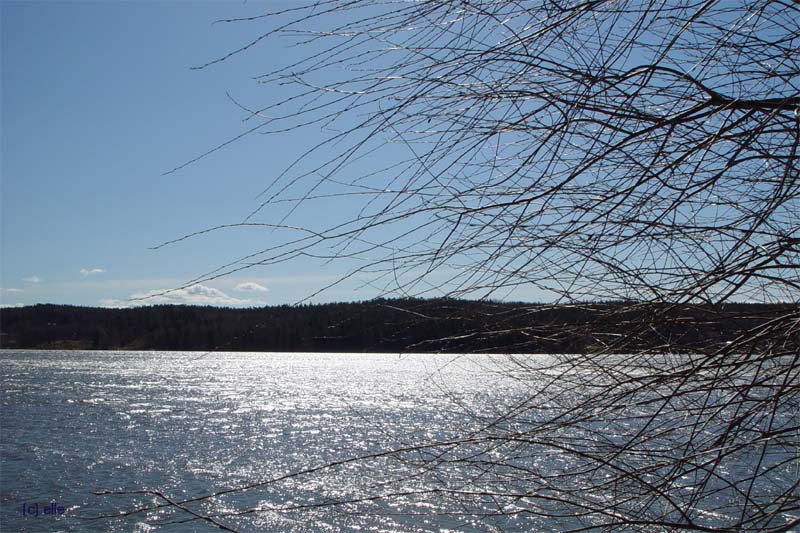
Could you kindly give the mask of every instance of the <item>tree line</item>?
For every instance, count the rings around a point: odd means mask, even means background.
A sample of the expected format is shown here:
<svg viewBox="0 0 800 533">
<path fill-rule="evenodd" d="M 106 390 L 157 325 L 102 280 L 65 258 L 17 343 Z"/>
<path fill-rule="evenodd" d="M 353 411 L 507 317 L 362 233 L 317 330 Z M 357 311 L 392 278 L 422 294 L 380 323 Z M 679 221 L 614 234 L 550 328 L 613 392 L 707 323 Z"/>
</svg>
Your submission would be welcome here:
<svg viewBox="0 0 800 533">
<path fill-rule="evenodd" d="M 688 350 L 701 346 L 730 344 L 738 337 L 790 311 L 790 305 L 734 303 L 717 306 L 673 306 L 656 314 L 649 305 L 626 302 L 600 302 L 566 305 L 529 304 L 449 299 L 419 299 L 407 298 L 357 302 L 275 306 L 244 309 L 178 305 L 160 305 L 116 309 L 47 304 L 1 310 L 0 343 L 5 349 L 190 350 L 317 352 L 388 352 L 585 353 L 600 349 L 630 352 L 645 349 Z M 660 317 L 637 335 L 631 335 L 631 327 L 644 312 Z"/>
</svg>

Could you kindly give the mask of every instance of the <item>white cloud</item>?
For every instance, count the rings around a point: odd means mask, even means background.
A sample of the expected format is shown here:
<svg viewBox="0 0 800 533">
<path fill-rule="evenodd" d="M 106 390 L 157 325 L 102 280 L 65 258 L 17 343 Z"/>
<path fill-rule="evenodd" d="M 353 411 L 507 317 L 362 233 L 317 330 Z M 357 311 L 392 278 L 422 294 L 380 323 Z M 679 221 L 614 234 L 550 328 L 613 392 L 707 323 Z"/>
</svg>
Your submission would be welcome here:
<svg viewBox="0 0 800 533">
<path fill-rule="evenodd" d="M 43 279 L 36 275 L 33 275 L 33 276 L 22 278 L 22 282 L 23 281 L 31 283 L 40 283 L 44 281 Z"/>
<path fill-rule="evenodd" d="M 127 308 L 131 307 L 131 302 L 124 301 L 115 299 L 102 299 L 98 301 L 98 306 L 106 308 Z"/>
<path fill-rule="evenodd" d="M 241 291 L 248 291 L 265 292 L 269 292 L 269 289 L 257 283 L 251 282 L 244 282 L 236 285 L 234 290 Z"/>
<path fill-rule="evenodd" d="M 0 291 L 10 293 L 19 293 L 24 292 L 22 289 L 16 288 L 0 288 Z"/>
<path fill-rule="evenodd" d="M 83 276 L 87 276 L 106 272 L 105 270 L 101 268 L 97 268 L 89 269 L 82 268 L 79 273 Z"/>
<path fill-rule="evenodd" d="M 135 305 L 170 304 L 228 306 L 257 306 L 264 305 L 265 301 L 250 299 L 241 299 L 230 296 L 216 288 L 198 284 L 185 288 L 167 292 L 161 289 L 151 290 L 144 293 L 135 293 L 130 297 L 137 300 Z"/>
<path fill-rule="evenodd" d="M 15 308 L 24 307 L 24 304 L 20 303 L 10 304 L 4 303 L 0 303 L 0 308 Z"/>
</svg>

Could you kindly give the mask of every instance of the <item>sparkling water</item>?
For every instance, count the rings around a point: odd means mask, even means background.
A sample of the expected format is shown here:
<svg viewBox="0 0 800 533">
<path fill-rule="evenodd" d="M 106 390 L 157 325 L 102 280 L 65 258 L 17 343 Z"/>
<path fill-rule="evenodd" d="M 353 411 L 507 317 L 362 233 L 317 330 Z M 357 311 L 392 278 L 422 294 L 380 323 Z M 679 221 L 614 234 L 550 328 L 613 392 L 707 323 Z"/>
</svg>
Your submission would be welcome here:
<svg viewBox="0 0 800 533">
<path fill-rule="evenodd" d="M 2 378 L 2 471 L 0 530 L 13 531 L 218 531 L 213 525 L 168 506 L 118 517 L 121 513 L 165 502 L 152 494 L 99 495 L 95 492 L 155 489 L 177 502 L 263 481 L 333 462 L 415 443 L 447 439 L 481 425 L 523 396 L 528 386 L 509 370 L 507 357 L 366 354 L 19 351 L 0 351 Z M 373 512 L 347 513 L 322 507 L 283 512 L 266 510 L 218 518 L 221 523 L 241 531 L 448 530 L 483 529 L 465 516 L 433 516 L 424 500 L 400 507 L 396 501 L 374 506 Z M 376 460 L 366 465 L 358 462 L 188 504 L 189 509 L 211 514 L 325 501 L 338 495 L 354 493 L 390 476 L 398 480 L 410 466 Z M 409 478 L 408 485 L 418 487 L 421 481 Z M 509 521 L 506 528 L 524 527 Z"/>
</svg>

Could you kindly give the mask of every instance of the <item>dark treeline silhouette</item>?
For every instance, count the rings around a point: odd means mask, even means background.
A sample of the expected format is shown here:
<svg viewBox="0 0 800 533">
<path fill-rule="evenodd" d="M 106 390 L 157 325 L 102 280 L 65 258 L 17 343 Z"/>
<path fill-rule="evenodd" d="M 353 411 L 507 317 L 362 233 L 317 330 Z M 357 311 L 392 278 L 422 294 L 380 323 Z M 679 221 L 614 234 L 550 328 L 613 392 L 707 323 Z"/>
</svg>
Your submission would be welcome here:
<svg viewBox="0 0 800 533">
<path fill-rule="evenodd" d="M 449 299 L 384 299 L 374 301 L 241 309 L 195 306 L 163 305 L 118 309 L 49 305 L 3 309 L 0 323 L 2 348 L 262 351 L 363 352 L 405 352 L 576 353 L 608 348 L 620 352 L 680 348 L 690 351 L 696 346 L 723 345 L 736 341 L 737 337 L 789 311 L 790 305 L 729 303 L 721 306 L 666 306 L 654 312 L 652 305 L 612 302 L 560 305 L 485 302 Z M 644 312 L 659 318 L 644 328 L 639 323 Z M 631 324 L 640 330 L 632 335 Z"/>
</svg>

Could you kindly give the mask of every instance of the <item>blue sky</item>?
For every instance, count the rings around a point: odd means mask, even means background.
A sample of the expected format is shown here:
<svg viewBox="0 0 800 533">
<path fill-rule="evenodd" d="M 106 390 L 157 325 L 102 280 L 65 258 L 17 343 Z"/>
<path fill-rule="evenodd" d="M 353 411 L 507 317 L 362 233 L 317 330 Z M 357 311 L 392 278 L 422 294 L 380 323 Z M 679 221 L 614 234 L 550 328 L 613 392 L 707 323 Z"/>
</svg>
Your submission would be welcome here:
<svg viewBox="0 0 800 533">
<path fill-rule="evenodd" d="M 275 58 L 290 59 L 293 49 L 277 49 L 274 41 L 204 71 L 190 68 L 221 56 L 259 35 L 260 27 L 246 24 L 213 24 L 217 19 L 249 16 L 287 6 L 289 2 L 2 2 L 2 262 L 0 299 L 5 307 L 47 302 L 80 305 L 128 305 L 128 299 L 175 287 L 242 255 L 272 237 L 261 229 L 238 229 L 190 240 L 154 251 L 152 246 L 204 228 L 241 221 L 257 204 L 256 195 L 315 139 L 309 132 L 272 136 L 252 135 L 180 171 L 164 176 L 165 172 L 244 131 L 243 112 L 226 97 L 226 91 L 241 102 L 263 101 L 265 88 L 251 79 L 273 67 Z M 250 270 L 147 301 L 249 306 L 295 302 L 331 282 L 344 271 L 341 266 L 294 262 Z M 376 294 L 353 282 L 323 293 L 317 301 L 366 299 Z"/>
<path fill-rule="evenodd" d="M 355 260 L 330 262 L 321 257 L 307 257 L 250 268 L 191 286 L 197 277 L 297 235 L 260 227 L 241 227 L 205 234 L 154 250 L 159 245 L 212 227 L 240 223 L 264 201 L 258 195 L 298 157 L 307 169 L 329 160 L 344 145 L 335 145 L 308 156 L 308 149 L 335 134 L 321 124 L 269 136 L 258 130 L 185 167 L 185 163 L 253 128 L 253 119 L 239 104 L 253 109 L 295 95 L 298 87 L 258 83 L 257 77 L 308 56 L 317 45 L 294 48 L 292 39 L 272 38 L 207 69 L 192 69 L 224 56 L 259 37 L 267 27 L 262 19 L 225 25 L 218 20 L 251 17 L 299 5 L 295 0 L 188 2 L 144 2 L 0 1 L 2 32 L 2 152 L 0 302 L 4 307 L 48 303 L 96 306 L 123 306 L 164 303 L 238 306 L 369 299 L 381 294 L 365 273 L 318 293 L 356 266 Z M 305 201 L 286 223 L 321 230 L 358 215 L 363 195 Z M 369 173 L 368 165 L 388 166 L 411 157 L 407 147 L 385 145 L 375 163 L 357 162 L 345 172 Z M 418 284 L 415 294 L 437 296 L 455 271 L 453 265 L 431 274 L 431 284 Z M 279 222 L 293 204 L 277 203 L 260 212 L 255 222 Z M 514 288 L 512 299 L 540 300 L 542 293 Z M 405 228 L 380 228 L 378 238 L 393 242 L 390 233 L 404 234 Z M 286 192 L 288 198 L 304 194 L 300 185 Z M 387 273 L 378 286 L 392 285 L 393 274 Z M 407 239 L 426 240 L 430 235 L 415 233 Z M 345 21 L 324 17 L 325 25 Z M 361 120 L 356 113 L 341 121 Z"/>
<path fill-rule="evenodd" d="M 164 303 L 183 303 L 237 306 L 294 303 L 313 295 L 311 301 L 367 300 L 381 293 L 369 284 L 368 274 L 356 276 L 316 296 L 317 292 L 347 273 L 357 263 L 306 257 L 250 268 L 193 285 L 193 279 L 292 237 L 290 232 L 257 227 L 241 227 L 205 234 L 154 250 L 159 244 L 210 228 L 241 222 L 263 202 L 258 194 L 299 157 L 312 169 L 345 150 L 342 143 L 305 157 L 307 150 L 334 134 L 320 124 L 269 136 L 258 130 L 185 167 L 187 162 L 254 127 L 238 102 L 252 109 L 293 96 L 296 86 L 257 83 L 257 77 L 298 60 L 315 49 L 291 47 L 292 41 L 276 38 L 263 40 L 246 52 L 202 70 L 192 68 L 212 61 L 254 40 L 265 32 L 264 20 L 219 25 L 219 19 L 246 18 L 297 6 L 300 0 L 143 2 L 0 1 L 1 98 L 0 219 L 0 305 L 17 306 L 39 303 L 118 306 Z M 304 202 L 287 222 L 318 230 L 360 216 L 359 196 L 339 197 Z M 418 263 L 403 264 L 406 242 L 425 244 L 447 236 L 405 230 L 405 219 L 378 227 L 376 241 L 399 251 L 399 264 L 378 283 L 392 285 L 394 276 L 416 278 Z M 386 168 L 412 156 L 405 144 L 376 141 L 384 147 L 370 164 L 357 157 L 341 174 L 370 176 L 371 164 Z M 466 253 L 462 270 L 451 262 L 431 275 L 430 285 L 417 284 L 415 294 L 438 295 L 443 287 L 455 287 L 475 265 Z M 552 297 L 528 284 L 522 287 L 511 284 L 491 297 L 542 302 Z M 292 203 L 269 204 L 254 221 L 280 221 Z M 369 182 L 373 190 L 388 192 L 392 169 Z M 363 118 L 343 112 L 334 126 L 347 128 Z M 303 196 L 300 185 L 286 192 L 286 197 Z M 326 16 L 323 23 L 342 23 Z"/>
</svg>

